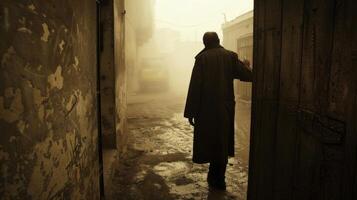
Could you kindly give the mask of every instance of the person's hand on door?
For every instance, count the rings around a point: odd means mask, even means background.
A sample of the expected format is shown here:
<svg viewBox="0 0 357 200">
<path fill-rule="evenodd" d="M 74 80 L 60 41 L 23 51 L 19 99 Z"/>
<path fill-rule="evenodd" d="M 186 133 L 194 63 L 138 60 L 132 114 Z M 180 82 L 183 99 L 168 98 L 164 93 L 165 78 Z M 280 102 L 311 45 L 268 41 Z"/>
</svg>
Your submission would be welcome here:
<svg viewBox="0 0 357 200">
<path fill-rule="evenodd" d="M 242 61 L 245 66 L 250 69 L 251 69 L 250 62 L 249 60 L 245 59 Z"/>
<path fill-rule="evenodd" d="M 194 118 L 192 117 L 188 119 L 189 122 L 191 126 L 194 126 L 195 125 Z"/>
</svg>

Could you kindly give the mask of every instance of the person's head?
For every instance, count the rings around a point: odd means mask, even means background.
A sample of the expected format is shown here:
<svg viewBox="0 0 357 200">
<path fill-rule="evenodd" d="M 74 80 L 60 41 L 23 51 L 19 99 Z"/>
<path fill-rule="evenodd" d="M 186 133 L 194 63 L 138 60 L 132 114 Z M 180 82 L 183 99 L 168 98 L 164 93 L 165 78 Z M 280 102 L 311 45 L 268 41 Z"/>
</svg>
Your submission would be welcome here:
<svg viewBox="0 0 357 200">
<path fill-rule="evenodd" d="M 215 32 L 206 32 L 203 37 L 203 42 L 206 48 L 207 47 L 212 47 L 216 46 L 220 44 L 220 40 L 217 33 Z"/>
</svg>

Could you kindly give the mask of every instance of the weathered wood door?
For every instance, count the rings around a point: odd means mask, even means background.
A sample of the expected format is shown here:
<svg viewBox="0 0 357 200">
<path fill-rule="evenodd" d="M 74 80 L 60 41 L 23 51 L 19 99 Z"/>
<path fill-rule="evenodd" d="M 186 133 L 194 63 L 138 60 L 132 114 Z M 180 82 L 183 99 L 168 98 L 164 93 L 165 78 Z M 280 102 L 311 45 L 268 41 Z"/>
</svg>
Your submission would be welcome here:
<svg viewBox="0 0 357 200">
<path fill-rule="evenodd" d="M 357 67 L 356 63 L 357 43 L 357 2 L 353 0 L 256 0 L 254 18 L 254 72 L 253 95 L 252 128 L 248 196 L 249 200 L 291 199 L 302 200 L 348 200 L 357 199 L 357 104 L 356 97 Z"/>
</svg>

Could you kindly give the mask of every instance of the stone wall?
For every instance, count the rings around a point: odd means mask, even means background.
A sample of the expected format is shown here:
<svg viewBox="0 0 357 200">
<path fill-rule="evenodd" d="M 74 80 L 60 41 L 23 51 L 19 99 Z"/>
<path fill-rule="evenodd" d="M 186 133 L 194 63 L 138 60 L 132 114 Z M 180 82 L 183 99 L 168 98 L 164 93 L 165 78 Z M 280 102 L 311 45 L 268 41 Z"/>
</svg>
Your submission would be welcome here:
<svg viewBox="0 0 357 200">
<path fill-rule="evenodd" d="M 74 1 L 66 0 L 59 1 L 27 0 L 20 1 L 10 0 L 1 0 L 0 5 L 0 60 L 0 166 L 1 170 L 0 185 L 0 196 L 4 199 L 99 199 L 99 184 L 97 134 L 96 88 L 96 5 L 95 1 L 78 0 Z"/>
</svg>

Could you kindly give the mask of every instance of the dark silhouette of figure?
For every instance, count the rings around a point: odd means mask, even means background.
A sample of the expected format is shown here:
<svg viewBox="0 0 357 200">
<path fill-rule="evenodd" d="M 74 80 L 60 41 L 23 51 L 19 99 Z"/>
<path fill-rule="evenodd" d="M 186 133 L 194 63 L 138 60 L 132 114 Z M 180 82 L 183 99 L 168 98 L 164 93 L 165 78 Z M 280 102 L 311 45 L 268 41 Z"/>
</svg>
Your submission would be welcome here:
<svg viewBox="0 0 357 200">
<path fill-rule="evenodd" d="M 185 108 L 184 117 L 188 118 L 190 123 L 194 128 L 193 162 L 201 164 L 206 163 L 210 163 L 207 179 L 209 186 L 217 189 L 226 190 L 225 175 L 227 162 L 229 156 L 234 156 L 234 124 L 235 102 L 233 80 L 238 78 L 242 81 L 252 81 L 252 74 L 248 61 L 241 62 L 236 53 L 225 49 L 220 45 L 220 41 L 216 32 L 208 32 L 203 35 L 203 40 L 205 47 L 195 58 L 196 60 L 193 69 Z"/>
</svg>

